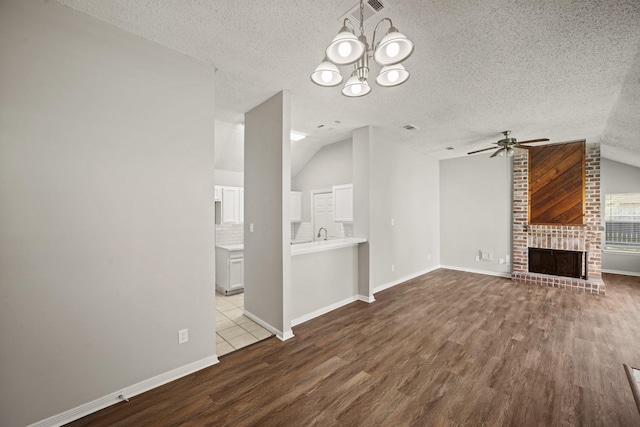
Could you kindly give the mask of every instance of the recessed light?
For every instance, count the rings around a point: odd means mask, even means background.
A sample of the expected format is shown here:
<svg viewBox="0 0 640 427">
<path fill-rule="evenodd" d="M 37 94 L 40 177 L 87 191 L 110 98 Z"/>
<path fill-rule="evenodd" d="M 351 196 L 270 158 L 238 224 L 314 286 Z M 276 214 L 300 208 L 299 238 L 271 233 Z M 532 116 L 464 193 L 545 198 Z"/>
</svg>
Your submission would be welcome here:
<svg viewBox="0 0 640 427">
<path fill-rule="evenodd" d="M 419 128 L 413 125 L 409 124 L 402 126 L 403 129 L 411 131 L 418 130 Z"/>
<path fill-rule="evenodd" d="M 306 135 L 294 131 L 290 131 L 290 139 L 293 141 L 298 141 L 303 139 L 306 138 Z"/>
<path fill-rule="evenodd" d="M 454 150 L 454 147 L 446 147 L 446 150 Z"/>
</svg>

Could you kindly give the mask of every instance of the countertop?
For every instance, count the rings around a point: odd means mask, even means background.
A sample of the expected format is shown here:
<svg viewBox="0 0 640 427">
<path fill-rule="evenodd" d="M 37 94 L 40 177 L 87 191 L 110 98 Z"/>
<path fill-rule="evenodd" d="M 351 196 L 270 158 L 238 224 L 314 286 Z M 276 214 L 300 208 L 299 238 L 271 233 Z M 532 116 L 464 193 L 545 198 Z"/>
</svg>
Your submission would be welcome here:
<svg viewBox="0 0 640 427">
<path fill-rule="evenodd" d="M 364 238 L 342 238 L 338 239 L 333 239 L 299 244 L 291 246 L 291 254 L 292 256 L 317 252 L 355 246 L 361 243 L 364 243 L 368 240 Z"/>
<path fill-rule="evenodd" d="M 216 245 L 216 248 L 219 248 L 230 251 L 242 251 L 244 250 L 244 246 L 243 242 L 238 244 Z"/>
<path fill-rule="evenodd" d="M 291 254 L 292 256 L 329 250 L 342 248 L 357 245 L 361 243 L 364 243 L 368 240 L 364 238 L 340 238 L 338 239 L 334 239 L 294 244 L 291 245 Z M 244 244 L 240 243 L 238 244 L 234 244 L 216 245 L 216 248 L 218 248 L 229 251 L 244 251 Z"/>
</svg>

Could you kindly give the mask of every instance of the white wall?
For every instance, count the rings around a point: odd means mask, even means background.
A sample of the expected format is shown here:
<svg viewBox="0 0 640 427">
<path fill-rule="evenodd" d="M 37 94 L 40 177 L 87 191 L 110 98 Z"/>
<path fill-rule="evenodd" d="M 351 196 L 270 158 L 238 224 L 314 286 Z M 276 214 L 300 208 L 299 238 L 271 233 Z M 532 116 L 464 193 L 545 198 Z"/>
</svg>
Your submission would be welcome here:
<svg viewBox="0 0 640 427">
<path fill-rule="evenodd" d="M 275 95 L 245 114 L 245 154 L 244 159 L 245 185 L 244 250 L 245 276 L 245 288 L 244 309 L 253 318 L 262 322 L 283 340 L 291 334 L 290 299 L 290 209 L 290 95 L 286 90 Z M 252 223 L 254 227 L 253 233 L 250 229 Z"/>
<path fill-rule="evenodd" d="M 311 221 L 311 206 L 310 191 L 314 190 L 330 188 L 335 185 L 352 183 L 353 178 L 352 149 L 352 144 L 350 140 L 340 142 L 331 144 L 322 147 L 297 175 L 292 179 L 292 190 L 302 192 L 302 221 L 307 222 Z"/>
<path fill-rule="evenodd" d="M 384 287 L 401 279 L 414 276 L 438 266 L 440 262 L 439 257 L 439 162 L 402 144 L 386 140 L 379 136 L 374 127 L 370 144 L 370 165 L 369 169 L 370 189 L 369 235 L 370 249 L 370 280 L 373 289 Z M 396 271 L 390 271 L 392 263 Z M 390 225 L 393 218 L 394 225 Z"/>
<path fill-rule="evenodd" d="M 219 169 L 215 169 L 215 185 L 228 186 L 240 187 L 244 187 L 244 173 L 242 172 L 223 170 Z"/>
<path fill-rule="evenodd" d="M 0 426 L 24 426 L 71 409 L 157 375 L 202 359 L 215 364 L 213 233 L 213 157 L 214 69 L 52 2 L 14 0 L 0 4 L 0 234 Z M 177 344 L 177 330 L 189 328 L 189 343 Z"/>
<path fill-rule="evenodd" d="M 601 161 L 601 186 L 602 220 L 604 226 L 604 206 L 606 194 L 625 193 L 640 193 L 640 168 L 602 158 Z M 626 272 L 636 275 L 640 274 L 640 254 L 625 254 L 606 251 L 603 251 L 602 258 L 602 269 L 613 272 Z"/>
<path fill-rule="evenodd" d="M 354 215 L 353 230 L 354 236 L 369 239 L 370 234 L 371 188 L 370 168 L 371 164 L 371 142 L 373 138 L 373 126 L 367 126 L 355 130 L 352 134 L 353 172 L 353 205 Z M 358 246 L 358 294 L 360 299 L 369 302 L 374 300 L 374 294 L 371 280 L 370 261 L 370 243 L 368 241 Z"/>
<path fill-rule="evenodd" d="M 500 264 L 499 260 L 511 254 L 511 185 L 512 159 L 500 157 L 490 158 L 489 154 L 481 154 L 440 161 L 440 179 L 441 265 L 457 268 L 510 276 L 510 265 Z M 474 260 L 480 250 L 493 253 L 493 260 L 488 262 Z"/>
</svg>

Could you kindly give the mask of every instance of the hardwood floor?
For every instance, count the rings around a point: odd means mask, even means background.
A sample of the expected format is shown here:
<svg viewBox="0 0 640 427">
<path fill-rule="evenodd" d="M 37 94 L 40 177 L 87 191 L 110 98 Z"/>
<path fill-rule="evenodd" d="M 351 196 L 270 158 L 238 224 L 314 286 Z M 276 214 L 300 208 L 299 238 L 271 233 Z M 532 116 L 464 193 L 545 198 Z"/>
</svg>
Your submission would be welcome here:
<svg viewBox="0 0 640 427">
<path fill-rule="evenodd" d="M 438 270 L 377 294 L 375 303 L 356 302 L 294 328 L 295 338 L 283 343 L 273 337 L 221 358 L 221 363 L 71 423 L 70 426 L 228 426 L 338 426 L 459 426 L 575 426 L 639 426 L 640 420 L 622 363 L 640 367 L 640 277 L 605 275 L 606 297 L 515 283 L 508 279 L 446 270 Z"/>
</svg>

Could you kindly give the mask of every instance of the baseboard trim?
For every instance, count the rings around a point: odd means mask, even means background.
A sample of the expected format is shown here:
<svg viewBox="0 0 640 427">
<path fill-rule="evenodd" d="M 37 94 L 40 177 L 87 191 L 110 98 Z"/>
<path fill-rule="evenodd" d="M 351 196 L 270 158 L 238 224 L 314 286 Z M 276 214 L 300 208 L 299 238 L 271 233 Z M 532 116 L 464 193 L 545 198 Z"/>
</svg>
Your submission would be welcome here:
<svg viewBox="0 0 640 427">
<path fill-rule="evenodd" d="M 440 268 L 440 266 L 435 266 L 410 275 L 408 275 L 394 281 L 384 284 L 374 288 L 374 294 L 381 291 L 385 290 L 398 285 L 407 281 L 436 270 Z"/>
<path fill-rule="evenodd" d="M 126 398 L 130 398 L 203 369 L 219 363 L 217 356 L 213 355 L 161 374 L 107 395 L 64 412 L 53 416 L 30 425 L 29 427 L 58 427 L 76 420 L 122 401 L 120 394 Z"/>
<path fill-rule="evenodd" d="M 359 300 L 368 303 L 372 303 L 376 301 L 374 296 L 372 295 L 368 296 L 360 295 L 361 294 L 357 295 L 357 300 Z"/>
<path fill-rule="evenodd" d="M 442 265 L 438 268 L 453 270 L 466 272 L 487 275 L 494 276 L 498 277 L 511 278 L 511 273 L 497 272 L 482 270 L 471 269 L 462 267 Z"/>
<path fill-rule="evenodd" d="M 294 337 L 294 335 L 291 329 L 286 330 L 283 332 L 273 326 L 257 316 L 253 314 L 245 309 L 243 309 L 243 314 L 250 319 L 275 335 L 279 340 L 284 341 Z"/>
<path fill-rule="evenodd" d="M 640 277 L 640 272 L 633 272 L 616 270 L 604 269 L 602 269 L 601 272 L 604 273 L 614 274 L 631 276 Z"/>
<path fill-rule="evenodd" d="M 293 327 L 325 314 L 336 309 L 353 302 L 359 299 L 358 296 L 352 296 L 322 308 L 316 310 L 312 312 L 299 317 L 293 319 L 291 323 Z"/>
</svg>

